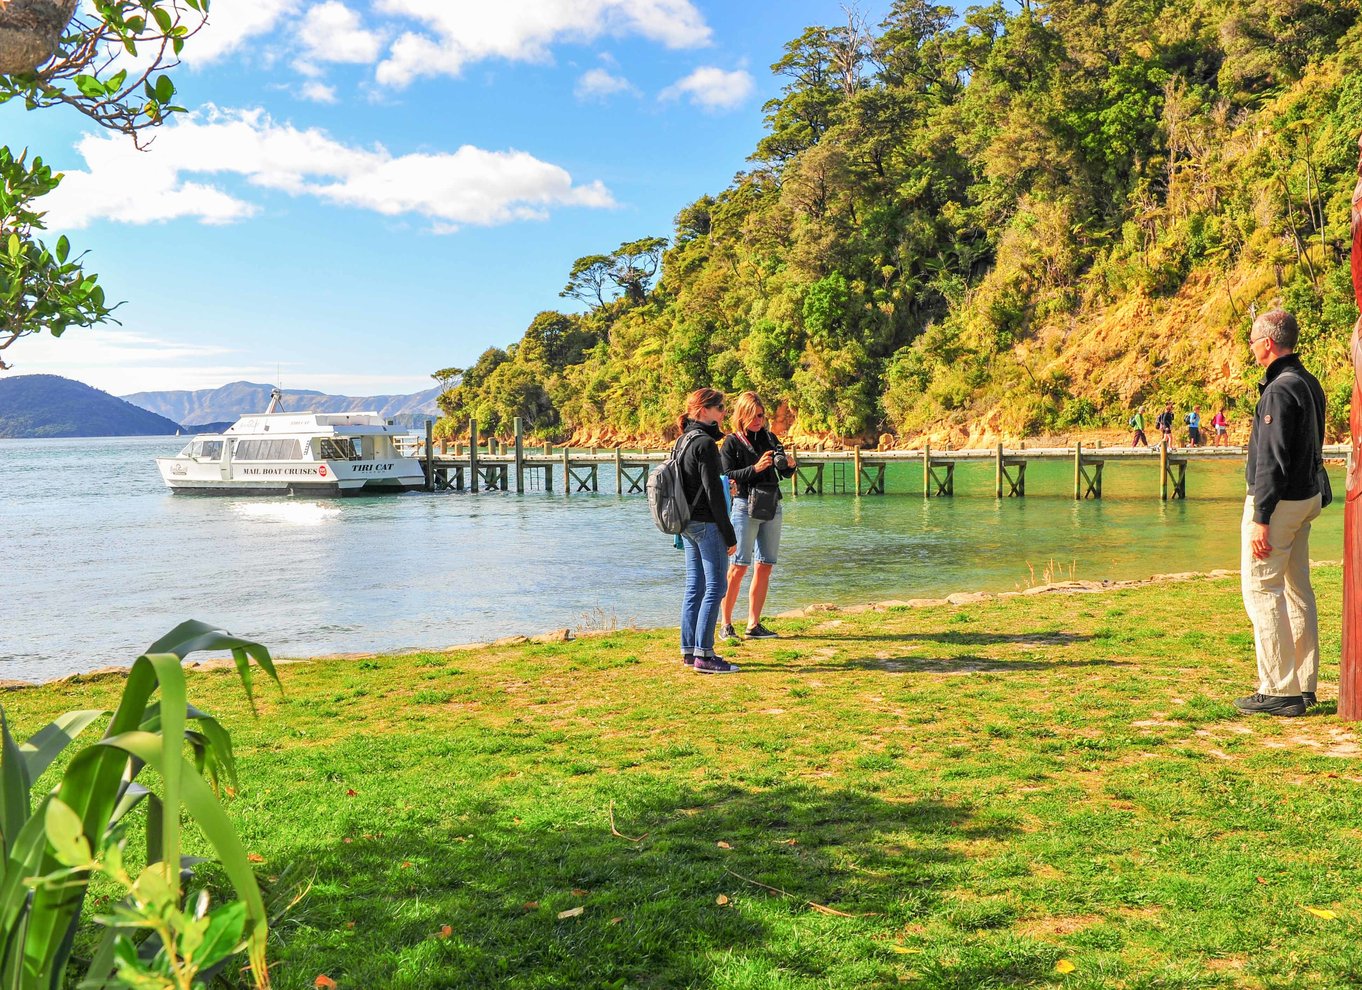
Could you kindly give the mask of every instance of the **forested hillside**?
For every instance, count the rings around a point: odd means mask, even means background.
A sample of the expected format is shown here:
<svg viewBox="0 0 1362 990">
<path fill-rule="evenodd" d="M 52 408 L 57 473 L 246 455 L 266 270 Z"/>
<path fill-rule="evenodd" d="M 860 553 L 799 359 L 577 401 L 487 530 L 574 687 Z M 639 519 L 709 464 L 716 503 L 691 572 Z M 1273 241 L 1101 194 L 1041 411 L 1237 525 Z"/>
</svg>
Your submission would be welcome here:
<svg viewBox="0 0 1362 990">
<path fill-rule="evenodd" d="M 1356 315 L 1346 268 L 1348 209 L 1362 124 L 1362 24 L 1358 0 L 1034 0 L 972 8 L 966 16 L 919 0 L 897 0 L 884 23 L 812 27 L 788 44 L 773 70 L 784 84 L 749 161 L 727 189 L 680 208 L 669 237 L 657 232 L 575 263 L 563 293 L 586 304 L 586 313 L 542 312 L 515 345 L 487 350 L 472 369 L 444 369 L 443 431 L 460 434 L 471 416 L 490 432 L 506 433 L 518 414 L 536 434 L 583 443 L 658 437 L 693 387 L 754 388 L 783 409 L 778 425 L 798 436 L 933 438 L 959 444 L 1120 425 L 1140 401 L 1250 410 L 1258 375 L 1245 346 L 1252 311 L 1283 303 L 1301 317 L 1305 358 L 1325 380 L 1334 430 L 1345 429 L 1351 384 L 1347 342 Z"/>
<path fill-rule="evenodd" d="M 180 429 L 179 424 L 79 382 L 53 375 L 0 376 L 0 438 L 40 438 L 175 435 Z"/>
</svg>

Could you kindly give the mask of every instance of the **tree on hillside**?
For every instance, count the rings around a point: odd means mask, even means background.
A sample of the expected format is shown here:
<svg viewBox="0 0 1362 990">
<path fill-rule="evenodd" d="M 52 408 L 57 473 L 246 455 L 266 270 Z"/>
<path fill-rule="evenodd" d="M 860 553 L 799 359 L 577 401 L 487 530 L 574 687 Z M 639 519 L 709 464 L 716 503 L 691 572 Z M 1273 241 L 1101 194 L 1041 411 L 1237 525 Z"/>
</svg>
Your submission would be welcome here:
<svg viewBox="0 0 1362 990">
<path fill-rule="evenodd" d="M 537 314 L 526 331 L 515 355 L 524 363 L 541 365 L 551 373 L 581 361 L 585 352 L 598 342 L 598 336 L 584 326 L 581 317 L 550 310 Z"/>
<path fill-rule="evenodd" d="M 646 237 L 623 243 L 609 255 L 596 254 L 584 256 L 575 261 L 570 272 L 568 283 L 558 295 L 578 299 L 590 305 L 595 301 L 594 309 L 601 309 L 618 297 L 611 288 L 621 291 L 630 306 L 644 303 L 661 265 L 662 255 L 668 243 L 664 237 Z"/>
<path fill-rule="evenodd" d="M 146 132 L 183 108 L 174 104 L 176 89 L 166 72 L 177 64 L 184 42 L 205 24 L 208 0 L 95 0 L 90 9 L 71 0 L 13 0 L 0 4 L 0 105 L 18 99 L 29 111 L 66 105 L 106 128 L 130 135 L 138 147 L 146 147 Z M 84 271 L 82 254 L 73 255 L 65 236 L 49 249 L 38 237 L 45 228 L 40 200 L 62 180 L 36 156 L 0 146 L 0 353 L 25 336 L 46 331 L 58 336 L 71 327 L 88 327 L 110 320 L 113 307 L 107 306 L 96 276 Z M 10 367 L 0 359 L 0 372 Z"/>
<path fill-rule="evenodd" d="M 799 37 L 787 43 L 783 57 L 771 66 L 772 72 L 789 80 L 782 89 L 782 95 L 768 101 L 763 107 L 769 132 L 759 143 L 751 159 L 777 164 L 785 162 L 801 151 L 815 145 L 832 125 L 834 111 L 846 96 L 845 85 L 850 72 L 859 72 L 860 64 L 856 56 L 839 37 L 839 30 L 825 27 L 809 27 Z"/>
<path fill-rule="evenodd" d="M 608 255 L 594 254 L 580 257 L 573 263 L 566 286 L 559 292 L 560 297 L 576 298 L 590 305 L 594 298 L 596 308 L 605 306 L 606 301 L 605 294 L 609 286 L 612 258 Z"/>
<path fill-rule="evenodd" d="M 638 305 L 644 302 L 661 265 L 662 254 L 668 243 L 667 237 L 647 237 L 621 244 L 611 257 L 612 263 L 608 276 L 624 293 L 630 304 Z"/>
</svg>

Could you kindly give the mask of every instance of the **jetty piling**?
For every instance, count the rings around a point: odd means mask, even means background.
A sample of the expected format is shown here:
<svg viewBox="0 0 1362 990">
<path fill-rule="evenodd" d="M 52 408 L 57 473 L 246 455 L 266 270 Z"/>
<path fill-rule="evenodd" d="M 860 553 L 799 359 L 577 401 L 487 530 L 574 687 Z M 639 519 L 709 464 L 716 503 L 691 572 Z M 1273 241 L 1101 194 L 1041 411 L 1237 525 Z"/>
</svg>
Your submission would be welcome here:
<svg viewBox="0 0 1362 990">
<path fill-rule="evenodd" d="M 426 481 L 426 487 L 428 491 L 435 491 L 435 460 L 433 454 L 433 433 L 434 421 L 428 418 L 425 423 L 425 455 L 423 467 Z"/>
<path fill-rule="evenodd" d="M 986 449 L 934 450 L 928 445 L 919 450 L 810 449 L 799 452 L 790 492 L 795 497 L 827 494 L 886 495 L 890 465 L 922 463 L 922 496 L 929 498 L 954 496 L 956 466 L 970 462 L 993 463 L 993 497 L 1026 497 L 1027 465 L 1033 461 L 1065 461 L 1073 468 L 1073 498 L 1100 500 L 1104 495 L 1105 467 L 1112 462 L 1158 467 L 1160 500 L 1186 499 L 1188 466 L 1196 460 L 1236 460 L 1241 464 L 1246 453 L 1243 447 L 1193 448 L 1174 450 L 1163 444 L 1153 448 L 1099 447 L 1080 443 L 1060 448 L 994 446 Z M 565 494 L 599 492 L 601 465 L 615 468 L 615 495 L 643 494 L 651 471 L 668 456 L 665 451 L 630 452 L 620 448 L 546 448 L 543 453 L 525 451 L 523 425 L 519 423 L 515 443 L 480 442 L 477 420 L 470 420 L 466 458 L 460 442 L 449 443 L 444 451 L 436 452 L 433 436 L 411 436 L 402 442 L 407 455 L 419 458 L 436 489 L 509 491 L 513 473 L 516 492 L 554 490 L 554 474 L 561 469 Z M 1350 455 L 1350 444 L 1330 444 L 1323 449 L 1326 460 L 1343 460 Z M 543 486 L 526 484 L 525 472 L 542 472 Z"/>
<path fill-rule="evenodd" d="M 524 478 L 523 422 L 521 417 L 515 417 L 513 422 L 514 434 L 514 459 L 515 487 L 517 494 L 523 494 L 525 489 Z"/>
</svg>

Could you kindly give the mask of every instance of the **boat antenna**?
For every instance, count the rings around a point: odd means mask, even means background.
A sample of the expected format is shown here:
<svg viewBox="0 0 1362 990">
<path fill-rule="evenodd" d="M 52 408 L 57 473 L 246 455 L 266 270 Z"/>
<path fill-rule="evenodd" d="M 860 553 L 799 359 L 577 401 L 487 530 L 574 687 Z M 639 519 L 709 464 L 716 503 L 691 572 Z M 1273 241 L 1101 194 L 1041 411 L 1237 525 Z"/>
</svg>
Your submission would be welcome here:
<svg viewBox="0 0 1362 990">
<path fill-rule="evenodd" d="M 272 387 L 270 402 L 265 414 L 270 414 L 285 411 L 282 404 L 282 396 L 283 394 L 279 386 Z"/>
</svg>

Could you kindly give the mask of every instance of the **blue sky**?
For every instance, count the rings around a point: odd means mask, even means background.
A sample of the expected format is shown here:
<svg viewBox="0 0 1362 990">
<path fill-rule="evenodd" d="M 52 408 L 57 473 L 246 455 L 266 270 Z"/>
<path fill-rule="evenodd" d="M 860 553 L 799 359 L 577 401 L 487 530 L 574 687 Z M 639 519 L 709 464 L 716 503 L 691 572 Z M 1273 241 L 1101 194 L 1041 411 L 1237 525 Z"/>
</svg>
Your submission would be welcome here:
<svg viewBox="0 0 1362 990">
<path fill-rule="evenodd" d="M 215 0 L 209 25 L 191 41 L 175 78 L 189 115 L 164 128 L 144 154 L 62 108 L 31 113 L 0 107 L 0 132 L 11 147 L 28 147 L 68 175 L 49 200 L 51 239 L 66 232 L 121 308 L 121 326 L 69 331 L 61 340 L 25 338 L 5 354 L 17 373 L 58 373 L 113 392 L 213 387 L 241 378 L 346 394 L 400 393 L 429 388 L 431 371 L 470 363 L 487 347 L 515 342 L 536 312 L 571 302 L 557 297 L 574 259 L 643 235 L 669 235 L 675 212 L 699 196 L 724 189 L 762 134 L 761 107 L 781 86 L 768 67 L 807 24 L 844 22 L 843 10 L 834 0 L 734 3 L 676 0 Z M 888 2 L 859 7 L 878 22 Z"/>
</svg>

